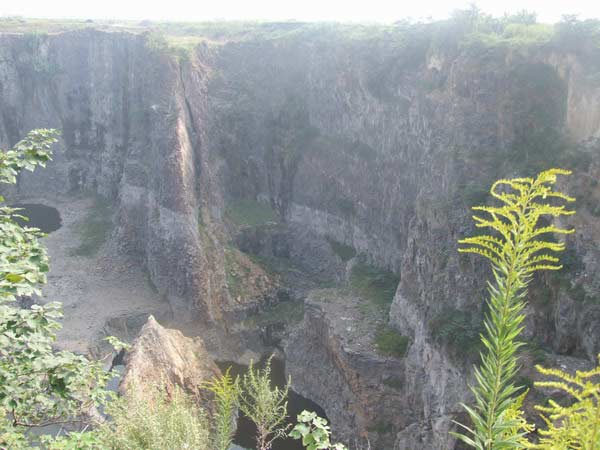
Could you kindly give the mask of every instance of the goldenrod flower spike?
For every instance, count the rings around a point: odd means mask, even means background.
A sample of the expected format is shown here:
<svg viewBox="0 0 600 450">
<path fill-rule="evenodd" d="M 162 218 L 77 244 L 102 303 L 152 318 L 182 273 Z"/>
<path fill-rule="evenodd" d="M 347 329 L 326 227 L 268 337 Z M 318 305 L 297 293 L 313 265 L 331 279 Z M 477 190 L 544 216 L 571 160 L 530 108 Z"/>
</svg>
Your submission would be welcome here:
<svg viewBox="0 0 600 450">
<path fill-rule="evenodd" d="M 551 220 L 574 214 L 562 202 L 567 204 L 573 202 L 573 198 L 555 189 L 558 175 L 569 175 L 570 171 L 559 169 L 550 169 L 539 174 L 534 178 L 501 179 L 495 182 L 490 189 L 491 196 L 500 202 L 500 206 L 476 206 L 471 208 L 478 213 L 472 217 L 477 228 L 488 228 L 491 234 L 468 237 L 460 240 L 459 252 L 479 254 L 491 261 L 495 283 L 489 283 L 488 311 L 484 323 L 486 332 L 481 337 L 485 349 L 481 355 L 482 364 L 475 368 L 475 385 L 471 387 L 475 400 L 475 406 L 465 408 L 473 424 L 471 428 L 459 424 L 466 433 L 454 433 L 462 441 L 479 450 L 493 450 L 523 448 L 527 445 L 523 435 L 531 429 L 526 425 L 520 406 L 522 399 L 517 395 L 521 388 L 514 385 L 514 379 L 519 369 L 517 351 L 522 344 L 516 340 L 523 328 L 525 300 L 528 285 L 534 272 L 544 270 L 558 270 L 562 267 L 556 253 L 564 250 L 564 244 L 550 241 L 547 234 L 569 234 L 574 231 L 554 224 L 549 225 L 541 224 L 539 219 L 546 218 Z"/>
</svg>

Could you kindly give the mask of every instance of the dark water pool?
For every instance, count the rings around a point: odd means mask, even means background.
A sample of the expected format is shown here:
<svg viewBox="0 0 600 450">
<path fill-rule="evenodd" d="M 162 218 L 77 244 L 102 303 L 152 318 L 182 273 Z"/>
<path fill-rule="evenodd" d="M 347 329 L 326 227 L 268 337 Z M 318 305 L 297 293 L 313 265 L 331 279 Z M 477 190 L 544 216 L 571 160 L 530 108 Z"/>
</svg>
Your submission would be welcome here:
<svg viewBox="0 0 600 450">
<path fill-rule="evenodd" d="M 58 210 L 52 207 L 41 204 L 25 203 L 9 205 L 14 208 L 22 208 L 22 210 L 17 213 L 30 219 L 27 221 L 16 219 L 22 225 L 38 228 L 45 233 L 50 233 L 59 229 L 62 224 L 61 218 Z"/>
<path fill-rule="evenodd" d="M 290 390 L 288 394 L 288 423 L 295 424 L 297 415 L 304 410 L 314 411 L 320 416 L 326 418 L 325 412 L 318 404 Z M 241 414 L 238 420 L 238 426 L 235 438 L 233 443 L 243 448 L 250 449 L 255 449 L 255 440 L 256 428 L 250 420 Z M 271 363 L 271 378 L 274 384 L 279 387 L 283 387 L 286 383 L 285 372 L 285 365 L 282 360 L 274 358 Z M 271 450 L 303 450 L 304 448 L 298 440 L 288 438 L 275 440 Z M 230 367 L 232 376 L 243 375 L 247 370 L 247 366 L 241 365 L 227 361 L 217 363 L 223 371 Z M 261 367 L 265 362 L 265 359 L 260 364 Z"/>
</svg>

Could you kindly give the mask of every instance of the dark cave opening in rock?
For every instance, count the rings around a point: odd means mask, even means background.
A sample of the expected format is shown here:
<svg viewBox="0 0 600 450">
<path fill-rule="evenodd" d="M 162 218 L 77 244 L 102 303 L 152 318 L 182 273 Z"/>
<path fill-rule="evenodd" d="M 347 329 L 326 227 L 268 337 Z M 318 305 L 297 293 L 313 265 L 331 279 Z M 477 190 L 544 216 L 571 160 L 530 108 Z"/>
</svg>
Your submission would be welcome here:
<svg viewBox="0 0 600 450">
<path fill-rule="evenodd" d="M 28 218 L 28 220 L 17 218 L 16 221 L 23 226 L 38 228 L 45 233 L 50 233 L 59 229 L 62 225 L 62 220 L 59 211 L 55 208 L 46 205 L 33 203 L 19 203 L 11 205 L 12 208 L 18 208 L 22 210 L 15 212 L 17 214 Z"/>
</svg>

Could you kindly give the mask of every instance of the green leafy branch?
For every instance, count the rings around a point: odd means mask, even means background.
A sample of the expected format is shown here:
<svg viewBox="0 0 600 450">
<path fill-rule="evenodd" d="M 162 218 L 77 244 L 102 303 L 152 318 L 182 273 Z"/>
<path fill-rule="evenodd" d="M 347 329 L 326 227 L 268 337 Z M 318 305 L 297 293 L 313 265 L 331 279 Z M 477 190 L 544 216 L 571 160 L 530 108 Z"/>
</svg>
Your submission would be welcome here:
<svg viewBox="0 0 600 450">
<path fill-rule="evenodd" d="M 330 439 L 330 428 L 326 419 L 319 417 L 315 412 L 311 412 L 304 410 L 297 417 L 298 422 L 289 434 L 290 437 L 302 440 L 302 445 L 308 450 L 317 450 L 321 449 L 328 450 L 348 450 L 342 443 L 331 444 Z"/>
<path fill-rule="evenodd" d="M 290 380 L 283 388 L 271 387 L 270 377 L 272 356 L 263 369 L 255 369 L 252 361 L 247 372 L 242 378 L 240 384 L 239 406 L 241 411 L 256 424 L 257 430 L 256 440 L 257 444 L 257 450 L 269 450 L 274 440 L 286 436 L 285 420 L 287 416 L 287 397 L 290 385 Z"/>
<path fill-rule="evenodd" d="M 87 413 L 96 406 L 105 403 L 111 394 L 103 388 L 110 376 L 99 361 L 90 361 L 84 356 L 65 351 L 55 351 L 56 332 L 61 328 L 59 321 L 62 316 L 60 304 L 54 302 L 22 309 L 15 302 L 16 298 L 40 293 L 40 285 L 45 283 L 48 270 L 48 255 L 38 238 L 44 235 L 36 228 L 22 227 L 13 219 L 18 216 L 18 209 L 2 206 L 0 210 L 0 447 L 15 449 L 31 447 L 26 429 L 54 424 L 94 422 L 93 417 Z M 58 131 L 41 129 L 32 131 L 9 151 L 0 151 L 0 183 L 15 184 L 20 170 L 31 170 L 44 165 L 51 159 L 50 147 L 57 141 Z M 47 444 L 51 438 L 47 436 L 40 439 Z"/>
</svg>

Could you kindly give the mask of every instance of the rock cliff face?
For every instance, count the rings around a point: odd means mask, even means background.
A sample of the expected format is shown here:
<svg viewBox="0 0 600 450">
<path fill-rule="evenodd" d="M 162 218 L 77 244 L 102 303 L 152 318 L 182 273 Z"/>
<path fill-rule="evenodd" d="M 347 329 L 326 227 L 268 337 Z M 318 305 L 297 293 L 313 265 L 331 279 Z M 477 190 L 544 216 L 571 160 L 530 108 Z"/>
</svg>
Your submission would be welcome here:
<svg viewBox="0 0 600 450">
<path fill-rule="evenodd" d="M 335 290 L 325 289 L 312 291 L 307 299 L 304 321 L 290 337 L 285 348 L 287 363 L 286 369 L 292 374 L 294 388 L 303 395 L 325 406 L 328 417 L 336 427 L 336 435 L 347 442 L 359 441 L 362 445 L 367 437 L 375 448 L 392 448 L 394 441 L 393 430 L 399 430 L 412 422 L 411 418 L 397 412 L 411 408 L 410 396 L 405 395 L 404 363 L 402 359 L 378 355 L 372 341 L 377 328 L 384 324 L 360 313 L 361 299 L 348 295 L 341 295 Z"/>
<path fill-rule="evenodd" d="M 273 283 L 249 298 L 231 293 L 233 281 L 228 247 L 240 240 L 226 213 L 237 200 L 262 201 L 274 210 L 288 240 L 299 229 L 343 244 L 375 266 L 394 271 L 401 279 L 387 320 L 390 326 L 410 339 L 407 356 L 402 361 L 377 357 L 372 350 L 351 351 L 327 309 L 310 302 L 303 325 L 290 336 L 288 368 L 300 391 L 317 398 L 344 436 L 356 431 L 384 436 L 385 447 L 446 449 L 450 447 L 445 430 L 460 401 L 467 397 L 466 379 L 470 364 L 456 356 L 450 343 L 435 333 L 445 317 L 461 317 L 468 328 L 478 326 L 487 273 L 478 260 L 458 256 L 455 241 L 471 231 L 468 206 L 486 200 L 485 191 L 492 180 L 558 164 L 578 171 L 564 188 L 581 197 L 565 273 L 539 278 L 533 286 L 527 334 L 546 350 L 591 359 L 600 351 L 599 238 L 600 191 L 596 184 L 600 169 L 600 86 L 594 81 L 595 61 L 551 48 L 517 49 L 495 47 L 472 50 L 410 42 L 402 45 L 383 38 L 355 39 L 327 33 L 201 45 L 183 59 L 149 46 L 146 36 L 88 30 L 45 36 L 0 34 L 0 145 L 11 145 L 33 127 L 55 127 L 63 130 L 61 146 L 48 170 L 21 178 L 18 189 L 24 194 L 96 192 L 112 200 L 116 214 L 112 241 L 146 267 L 154 284 L 170 303 L 178 320 L 200 322 L 229 329 L 234 319 L 272 297 Z M 305 254 L 290 247 L 307 268 L 331 256 L 312 249 Z M 393 371 L 402 382 L 399 388 L 380 387 Z M 323 386 L 311 385 L 312 370 L 323 371 Z M 340 278 L 337 265 L 322 266 L 322 272 L 332 271 Z M 259 238 L 273 247 L 272 236 Z"/>
</svg>

